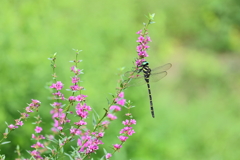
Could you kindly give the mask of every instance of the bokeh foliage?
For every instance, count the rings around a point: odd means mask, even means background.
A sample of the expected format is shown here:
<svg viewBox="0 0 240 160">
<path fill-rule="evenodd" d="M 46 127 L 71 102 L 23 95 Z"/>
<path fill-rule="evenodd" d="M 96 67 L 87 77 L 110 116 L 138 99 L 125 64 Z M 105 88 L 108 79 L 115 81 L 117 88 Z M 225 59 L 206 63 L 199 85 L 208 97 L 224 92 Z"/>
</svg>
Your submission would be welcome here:
<svg viewBox="0 0 240 160">
<path fill-rule="evenodd" d="M 137 121 L 136 134 L 132 136 L 120 152 L 116 154 L 114 159 L 148 160 L 157 159 L 171 160 L 231 159 L 238 159 L 240 155 L 240 124 L 239 120 L 240 106 L 239 93 L 240 87 L 240 54 L 240 5 L 238 0 L 214 0 L 210 1 L 206 0 L 196 1 L 185 0 L 179 1 L 129 0 L 115 1 L 106 0 L 100 1 L 92 1 L 74 0 L 70 1 L 26 0 L 2 0 L 1 4 L 0 17 L 0 71 L 1 75 L 0 84 L 0 111 L 1 133 L 5 128 L 4 122 L 12 123 L 19 115 L 18 111 L 22 110 L 31 99 L 39 99 L 42 103 L 39 113 L 45 120 L 44 124 L 50 129 L 51 122 L 50 111 L 49 91 L 44 87 L 51 79 L 51 74 L 50 62 L 46 59 L 57 51 L 57 66 L 58 78 L 63 81 L 67 88 L 70 84 L 70 74 L 69 69 L 71 64 L 67 62 L 75 57 L 72 48 L 83 50 L 81 57 L 83 61 L 80 68 L 84 69 L 83 81 L 82 85 L 86 88 L 85 94 L 89 95 L 87 103 L 96 110 L 103 114 L 102 108 L 107 106 L 107 98 L 111 98 L 110 93 L 114 93 L 119 74 L 118 68 L 125 66 L 129 70 L 132 66 L 132 62 L 136 56 L 136 32 L 142 28 L 142 22 L 148 22 L 144 15 L 151 13 L 156 13 L 155 19 L 156 23 L 149 26 L 149 31 L 152 41 L 148 60 L 153 67 L 169 62 L 174 65 L 169 71 L 169 75 L 157 84 L 152 84 L 153 100 L 156 114 L 156 118 L 152 120 L 149 109 L 149 104 L 146 86 L 126 89 L 126 98 L 131 99 L 136 107 L 132 111 Z M 6 153 L 9 159 L 13 159 L 13 153 L 17 143 L 23 148 L 23 153 L 30 149 L 31 143 L 30 138 L 34 128 L 31 124 L 27 124 L 22 128 L 16 131 L 8 138 L 12 143 L 1 147 L 2 153 Z M 118 142 L 116 136 L 123 125 L 119 122 L 114 122 L 111 129 L 107 132 L 106 147 Z M 49 132 L 46 128 L 45 133 Z"/>
</svg>

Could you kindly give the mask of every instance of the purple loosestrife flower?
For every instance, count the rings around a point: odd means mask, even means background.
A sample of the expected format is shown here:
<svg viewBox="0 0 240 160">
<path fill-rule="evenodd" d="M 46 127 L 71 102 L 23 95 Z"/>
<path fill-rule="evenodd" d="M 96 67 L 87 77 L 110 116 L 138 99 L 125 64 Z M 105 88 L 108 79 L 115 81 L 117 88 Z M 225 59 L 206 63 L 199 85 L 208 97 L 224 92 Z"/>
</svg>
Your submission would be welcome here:
<svg viewBox="0 0 240 160">
<path fill-rule="evenodd" d="M 35 134 L 32 134 L 32 139 L 38 140 L 45 139 L 45 137 L 43 135 L 35 136 Z"/>
<path fill-rule="evenodd" d="M 63 83 L 61 81 L 57 81 L 57 82 L 52 84 L 50 87 L 51 88 L 53 88 L 57 90 L 62 90 L 63 86 Z"/>
<path fill-rule="evenodd" d="M 79 126 L 86 125 L 87 125 L 87 122 L 83 121 L 85 120 L 81 120 L 78 122 L 73 123 L 77 125 Z"/>
<path fill-rule="evenodd" d="M 133 124 L 136 124 L 136 120 L 134 119 L 127 120 L 129 119 L 126 120 L 122 122 L 124 125 L 128 125 L 129 126 Z"/>
<path fill-rule="evenodd" d="M 79 86 L 77 84 L 69 87 L 72 89 L 70 90 L 74 91 L 78 91 L 83 89 L 83 87 Z"/>
<path fill-rule="evenodd" d="M 80 129 L 76 128 L 71 128 L 70 131 L 71 134 L 77 135 L 81 135 L 81 133 L 82 133 Z"/>
<path fill-rule="evenodd" d="M 42 143 L 38 142 L 37 143 L 32 145 L 31 147 L 33 148 L 37 148 L 35 149 L 40 148 L 44 148 L 44 145 Z"/>
<path fill-rule="evenodd" d="M 36 126 L 35 131 L 36 133 L 40 133 L 42 130 L 42 128 L 38 126 Z"/>
<path fill-rule="evenodd" d="M 72 71 L 76 74 L 74 75 L 78 75 L 82 73 L 80 69 L 76 69 L 78 68 L 76 66 L 72 66 L 71 68 L 71 72 Z"/>
<path fill-rule="evenodd" d="M 75 97 L 73 96 L 71 96 L 67 99 L 71 102 L 74 102 L 75 101 Z"/>
<path fill-rule="evenodd" d="M 120 92 L 118 95 L 117 99 L 116 97 L 115 100 L 116 104 L 123 106 L 125 105 L 126 101 L 126 99 L 124 99 L 124 92 Z"/>
<path fill-rule="evenodd" d="M 39 152 L 36 150 L 30 152 L 31 156 L 33 156 L 35 159 L 40 160 L 38 159 L 42 159 L 44 158 L 40 156 L 40 152 Z"/>
<path fill-rule="evenodd" d="M 119 99 L 121 100 L 117 100 L 117 104 L 123 106 L 125 105 L 126 101 L 126 99 Z"/>
<path fill-rule="evenodd" d="M 119 144 L 115 144 L 113 145 L 115 150 L 118 150 L 123 146 Z"/>
<path fill-rule="evenodd" d="M 123 136 L 122 135 L 118 137 L 120 141 L 125 142 L 128 138 L 129 137 Z"/>
<path fill-rule="evenodd" d="M 11 123 L 8 127 L 10 129 L 14 129 L 19 127 L 12 124 Z"/>
<path fill-rule="evenodd" d="M 125 134 L 130 136 L 134 133 L 136 132 L 131 128 L 133 127 L 126 126 L 128 127 L 124 127 L 120 132 L 120 134 Z"/>
<path fill-rule="evenodd" d="M 80 78 L 76 76 L 75 76 L 73 77 L 72 78 L 72 83 L 78 83 L 80 80 Z"/>
<path fill-rule="evenodd" d="M 75 98 L 75 100 L 81 102 L 81 101 L 85 101 L 87 96 L 88 95 L 77 95 Z"/>
<path fill-rule="evenodd" d="M 107 129 L 109 124 L 111 123 L 107 120 L 106 120 L 101 123 L 105 130 L 106 129 Z"/>
<path fill-rule="evenodd" d="M 86 103 L 83 104 L 83 105 L 80 103 L 79 102 L 76 106 L 76 111 L 77 115 L 84 119 L 87 118 L 88 114 L 88 111 L 91 111 L 91 107 L 86 105 Z"/>
<path fill-rule="evenodd" d="M 16 124 L 17 125 L 22 126 L 24 123 L 18 119 L 15 120 Z"/>
<path fill-rule="evenodd" d="M 107 153 L 105 157 L 106 159 L 110 159 L 112 156 L 112 154 L 111 153 Z"/>
<path fill-rule="evenodd" d="M 109 109 L 115 111 L 115 112 L 120 111 L 121 111 L 121 107 L 114 105 L 112 105 L 112 107 L 111 105 Z"/>
<path fill-rule="evenodd" d="M 78 145 L 82 148 L 80 148 L 79 152 L 88 154 L 92 153 L 96 153 L 94 152 L 99 149 L 99 146 L 97 145 L 103 144 L 103 142 L 97 138 L 93 136 L 90 135 L 90 132 L 86 132 L 84 136 L 83 136 L 79 139 L 78 140 Z"/>
<path fill-rule="evenodd" d="M 114 120 L 118 118 L 114 115 L 109 113 L 107 116 L 110 120 Z"/>
<path fill-rule="evenodd" d="M 60 130 L 62 130 L 62 125 L 65 123 L 69 123 L 70 121 L 70 120 L 66 118 L 66 114 L 64 112 L 63 114 L 63 109 L 61 108 L 55 108 L 49 112 L 52 114 L 52 118 L 54 121 L 54 128 L 53 126 L 52 131 L 57 132 Z M 58 104 L 60 103 L 56 103 L 54 104 Z"/>
</svg>

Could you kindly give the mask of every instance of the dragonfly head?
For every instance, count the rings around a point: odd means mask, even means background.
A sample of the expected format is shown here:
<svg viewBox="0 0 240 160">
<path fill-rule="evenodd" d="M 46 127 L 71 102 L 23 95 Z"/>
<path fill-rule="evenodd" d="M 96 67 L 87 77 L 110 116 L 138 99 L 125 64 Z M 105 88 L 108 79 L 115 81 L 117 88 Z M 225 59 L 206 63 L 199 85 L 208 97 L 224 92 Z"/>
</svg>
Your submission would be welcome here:
<svg viewBox="0 0 240 160">
<path fill-rule="evenodd" d="M 141 65 L 142 66 L 147 66 L 149 63 L 147 61 L 143 61 Z"/>
</svg>

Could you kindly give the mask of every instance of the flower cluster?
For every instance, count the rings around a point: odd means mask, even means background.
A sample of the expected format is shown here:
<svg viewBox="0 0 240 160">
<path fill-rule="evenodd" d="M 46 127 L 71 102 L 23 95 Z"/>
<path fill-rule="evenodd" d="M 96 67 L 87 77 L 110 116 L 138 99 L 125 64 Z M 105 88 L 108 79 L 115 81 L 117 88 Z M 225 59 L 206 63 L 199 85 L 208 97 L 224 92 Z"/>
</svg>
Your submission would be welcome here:
<svg viewBox="0 0 240 160">
<path fill-rule="evenodd" d="M 88 132 L 85 132 L 83 136 L 81 136 L 78 140 L 78 146 L 80 147 L 79 151 L 80 153 L 84 153 L 88 155 L 88 154 L 92 153 L 96 153 L 94 152 L 99 149 L 99 146 L 97 146 L 104 143 L 98 138 L 102 138 L 104 135 L 104 133 L 102 132 L 98 133 L 94 132 L 90 133 L 90 131 L 86 131 Z"/>
<path fill-rule="evenodd" d="M 33 151 L 28 151 L 30 155 L 36 159 L 43 159 L 43 157 L 41 157 L 41 153 L 45 151 L 46 151 L 44 144 L 39 141 L 45 139 L 44 135 L 40 134 L 41 133 L 43 129 L 39 125 L 42 121 L 40 117 L 41 116 L 37 116 L 35 117 L 36 119 L 35 125 L 36 123 L 37 125 L 35 128 L 35 134 L 32 134 L 32 139 L 37 141 L 36 143 L 31 146 L 31 148 L 35 148 L 34 149 Z"/>
<path fill-rule="evenodd" d="M 125 126 L 120 132 L 120 136 L 118 137 L 119 139 L 122 143 L 125 142 L 128 138 L 128 136 L 130 136 L 136 132 L 134 131 L 133 127 L 130 126 L 134 124 L 135 126 L 136 124 L 136 120 L 134 119 L 127 120 L 129 119 L 126 120 L 122 122 Z M 121 148 L 123 146 L 120 144 L 115 144 L 114 146 L 115 150 L 117 150 Z"/>
<path fill-rule="evenodd" d="M 57 82 L 52 84 L 50 87 L 51 88 L 55 90 L 57 92 L 52 93 L 54 97 L 52 98 L 57 100 L 57 102 L 54 102 L 50 105 L 54 108 L 50 111 L 50 114 L 52 114 L 52 118 L 54 121 L 54 128 L 53 126 L 52 131 L 57 133 L 57 132 L 62 130 L 63 129 L 62 125 L 70 122 L 70 120 L 66 118 L 66 114 L 64 113 L 62 108 L 63 106 L 61 102 L 58 101 L 61 100 L 65 100 L 64 94 L 60 91 L 63 89 L 63 83 L 61 81 L 57 81 Z"/>
<path fill-rule="evenodd" d="M 26 112 L 21 113 L 21 117 L 20 118 L 15 120 L 15 125 L 13 124 L 8 125 L 8 128 L 11 130 L 18 128 L 18 126 L 23 126 L 24 124 L 22 120 L 26 120 L 29 116 L 30 113 L 35 111 L 38 111 L 38 109 L 41 104 L 41 102 L 37 100 L 33 99 L 32 98 L 32 103 L 28 104 L 28 105 L 25 109 Z"/>
<path fill-rule="evenodd" d="M 143 34 L 142 30 L 138 31 L 137 33 L 139 36 L 137 42 L 139 43 L 137 47 L 136 46 L 136 50 L 138 54 L 139 58 L 136 62 L 136 65 L 139 66 L 141 65 L 144 60 L 145 62 L 145 59 L 143 58 L 150 56 L 147 53 L 147 51 L 149 47 L 147 44 L 150 42 L 151 42 L 151 40 L 149 36 L 146 36 L 145 38 L 146 33 L 147 35 L 146 31 L 146 29 L 144 33 Z"/>
</svg>

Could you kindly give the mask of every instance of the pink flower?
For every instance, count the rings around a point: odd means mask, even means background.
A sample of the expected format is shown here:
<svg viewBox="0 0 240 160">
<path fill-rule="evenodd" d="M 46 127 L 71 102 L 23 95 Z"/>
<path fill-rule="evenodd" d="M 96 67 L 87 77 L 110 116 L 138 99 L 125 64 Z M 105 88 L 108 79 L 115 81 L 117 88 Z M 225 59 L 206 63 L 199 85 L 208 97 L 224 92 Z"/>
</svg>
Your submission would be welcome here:
<svg viewBox="0 0 240 160">
<path fill-rule="evenodd" d="M 63 85 L 61 81 L 57 81 L 57 82 L 52 84 L 50 87 L 51 88 L 53 88 L 57 90 L 61 90 L 63 87 Z"/>
<path fill-rule="evenodd" d="M 70 131 L 70 133 L 76 135 L 80 135 L 81 134 L 81 130 L 76 128 L 71 128 Z"/>
<path fill-rule="evenodd" d="M 74 75 L 78 75 L 82 73 L 80 69 L 79 70 L 76 66 L 72 66 L 71 68 L 71 72 L 72 71 L 76 74 Z"/>
<path fill-rule="evenodd" d="M 76 101 L 85 101 L 87 99 L 84 99 L 88 96 L 86 95 L 77 95 L 75 98 Z"/>
<path fill-rule="evenodd" d="M 12 124 L 11 123 L 8 127 L 10 129 L 14 129 L 19 127 Z"/>
<path fill-rule="evenodd" d="M 33 112 L 33 111 L 30 107 L 26 107 L 25 109 L 27 113 Z"/>
<path fill-rule="evenodd" d="M 16 125 L 18 125 L 22 126 L 24 123 L 18 119 L 14 120 L 16 121 Z"/>
<path fill-rule="evenodd" d="M 80 86 L 76 84 L 77 85 L 70 86 L 71 90 L 76 91 L 83 89 L 84 88 Z"/>
<path fill-rule="evenodd" d="M 118 105 L 124 106 L 125 105 L 126 99 L 122 99 L 118 101 L 117 100 L 117 104 L 120 104 Z"/>
<path fill-rule="evenodd" d="M 141 66 L 144 61 L 147 61 L 144 59 L 140 59 L 136 61 L 136 66 L 139 66 L 137 67 Z"/>
<path fill-rule="evenodd" d="M 134 133 L 136 132 L 131 128 L 133 127 L 124 127 L 120 132 L 120 134 L 126 134 L 130 136 Z"/>
<path fill-rule="evenodd" d="M 85 102 L 82 106 L 79 102 L 76 106 L 76 111 L 77 115 L 85 119 L 85 117 L 86 119 L 88 115 L 88 111 L 92 110 L 91 109 L 91 107 L 86 105 L 86 104 Z"/>
<path fill-rule="evenodd" d="M 80 79 L 81 78 L 75 76 L 73 77 L 72 78 L 72 83 L 78 83 Z"/>
<path fill-rule="evenodd" d="M 74 102 L 75 101 L 75 97 L 73 96 L 71 96 L 67 99 L 71 102 Z"/>
<path fill-rule="evenodd" d="M 44 148 L 44 145 L 42 143 L 38 142 L 37 143 L 32 145 L 31 147 L 34 148 Z"/>
<path fill-rule="evenodd" d="M 78 122 L 73 123 L 77 125 L 79 126 L 86 125 L 87 125 L 87 122 L 83 121 L 85 120 L 81 120 Z"/>
<path fill-rule="evenodd" d="M 36 126 L 35 131 L 36 133 L 40 133 L 42 130 L 42 128 L 38 126 Z"/>
<path fill-rule="evenodd" d="M 129 138 L 125 136 L 120 135 L 122 136 L 117 137 L 121 140 L 120 141 L 124 142 Z"/>
<path fill-rule="evenodd" d="M 108 109 L 112 110 L 116 111 L 114 112 L 121 111 L 121 107 L 114 105 L 112 106 Z"/>
<path fill-rule="evenodd" d="M 141 30 L 136 33 L 137 34 L 141 34 L 142 32 L 142 30 Z"/>
<path fill-rule="evenodd" d="M 112 155 L 111 153 L 107 153 L 105 157 L 107 158 L 105 159 L 109 159 L 113 156 Z"/>
<path fill-rule="evenodd" d="M 43 159 L 40 155 L 40 154 L 41 153 L 36 150 L 32 151 L 29 153 L 36 159 Z"/>
<path fill-rule="evenodd" d="M 113 145 L 116 150 L 120 149 L 122 146 L 120 144 L 117 144 Z"/>
<path fill-rule="evenodd" d="M 136 124 L 136 120 L 134 119 L 130 119 L 130 122 L 128 119 L 122 122 L 124 125 L 129 125 Z"/>
<path fill-rule="evenodd" d="M 104 132 L 99 132 L 98 135 L 99 138 L 102 138 L 104 136 Z"/>
<path fill-rule="evenodd" d="M 110 123 L 110 122 L 106 120 L 107 121 L 103 121 L 102 124 L 102 125 L 104 128 L 108 128 L 108 126 Z"/>
<path fill-rule="evenodd" d="M 144 39 L 144 37 L 140 35 L 138 38 L 139 39 L 135 42 L 143 43 Z"/>
<path fill-rule="evenodd" d="M 32 99 L 32 103 L 35 105 L 39 105 L 41 102 L 38 100 Z"/>
<path fill-rule="evenodd" d="M 108 114 L 107 116 L 110 120 L 114 120 L 118 118 L 116 116 L 112 114 Z"/>
<path fill-rule="evenodd" d="M 119 98 L 123 98 L 124 96 L 124 92 L 120 92 L 118 96 Z"/>
</svg>

